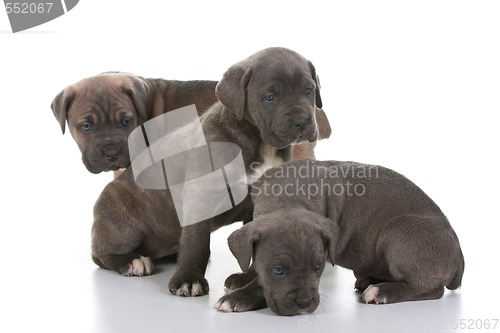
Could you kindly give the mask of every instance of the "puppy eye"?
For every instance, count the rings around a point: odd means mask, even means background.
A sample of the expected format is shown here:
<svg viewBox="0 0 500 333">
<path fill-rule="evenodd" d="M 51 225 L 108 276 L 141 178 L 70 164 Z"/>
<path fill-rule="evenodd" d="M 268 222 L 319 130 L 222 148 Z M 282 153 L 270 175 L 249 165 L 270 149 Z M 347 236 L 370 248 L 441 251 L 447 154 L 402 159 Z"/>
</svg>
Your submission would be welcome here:
<svg viewBox="0 0 500 333">
<path fill-rule="evenodd" d="M 132 119 L 130 118 L 125 118 L 127 119 L 123 119 L 121 122 L 122 126 L 126 127 L 129 126 Z"/>
<path fill-rule="evenodd" d="M 314 271 L 316 271 L 316 272 L 320 270 L 322 266 L 323 265 L 319 264 L 314 267 Z"/>
<path fill-rule="evenodd" d="M 309 95 L 311 93 L 312 89 L 310 88 L 306 88 L 305 93 L 307 95 Z"/>
<path fill-rule="evenodd" d="M 80 127 L 83 132 L 88 132 L 90 131 L 92 126 L 90 124 L 86 123 L 82 124 L 81 123 Z"/>
<path fill-rule="evenodd" d="M 274 100 L 275 96 L 272 94 L 268 94 L 264 96 L 264 98 L 265 100 L 270 102 Z"/>
<path fill-rule="evenodd" d="M 274 275 L 279 276 L 281 276 L 285 274 L 285 272 L 283 268 L 279 267 L 275 267 L 271 269 L 271 271 Z"/>
</svg>

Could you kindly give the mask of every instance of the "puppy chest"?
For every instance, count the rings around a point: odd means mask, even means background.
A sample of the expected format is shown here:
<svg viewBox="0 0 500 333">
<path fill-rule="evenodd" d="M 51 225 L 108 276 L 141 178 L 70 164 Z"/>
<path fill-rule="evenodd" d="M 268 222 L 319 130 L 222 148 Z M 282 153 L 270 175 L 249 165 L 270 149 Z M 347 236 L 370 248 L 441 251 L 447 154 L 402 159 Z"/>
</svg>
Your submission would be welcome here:
<svg viewBox="0 0 500 333">
<path fill-rule="evenodd" d="M 262 144 L 259 149 L 259 155 L 262 160 L 260 161 L 255 161 L 250 164 L 250 171 L 248 174 L 248 183 L 251 184 L 261 177 L 264 172 L 273 167 L 280 165 L 284 163 L 284 159 L 279 153 L 277 149 L 267 144 Z"/>
</svg>

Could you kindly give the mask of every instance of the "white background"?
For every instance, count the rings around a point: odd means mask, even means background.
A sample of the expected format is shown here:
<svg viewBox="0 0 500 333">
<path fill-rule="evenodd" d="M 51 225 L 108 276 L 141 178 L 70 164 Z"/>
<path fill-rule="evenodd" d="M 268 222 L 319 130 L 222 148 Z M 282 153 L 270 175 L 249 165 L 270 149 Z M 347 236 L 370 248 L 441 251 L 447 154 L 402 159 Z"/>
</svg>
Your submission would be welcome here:
<svg viewBox="0 0 500 333">
<path fill-rule="evenodd" d="M 0 299 L 3 305 L 1 324 L 11 332 L 96 332 L 131 331 L 170 332 L 172 327 L 224 331 L 296 331 L 341 331 L 349 329 L 397 331 L 400 324 L 407 331 L 430 319 L 441 320 L 442 328 L 451 329 L 452 320 L 500 318 L 496 281 L 500 275 L 498 266 L 499 182 L 500 42 L 500 2 L 494 1 L 122 1 L 82 0 L 73 10 L 52 22 L 12 35 L 5 11 L 0 9 L 0 110 L 3 122 L 0 135 L 2 190 Z M 50 108 L 51 100 L 66 86 L 88 76 L 107 71 L 126 71 L 150 78 L 218 80 L 230 65 L 268 46 L 284 46 L 296 50 L 314 63 L 322 84 L 322 100 L 333 129 L 332 137 L 318 146 L 318 159 L 352 160 L 389 166 L 410 178 L 440 205 L 460 238 L 467 265 L 462 288 L 438 301 L 375 307 L 359 304 L 350 287 L 354 280 L 346 270 L 330 269 L 324 274 L 322 306 L 311 316 L 279 318 L 267 310 L 247 314 L 223 315 L 209 309 L 222 293 L 223 277 L 239 268 L 224 243 L 230 228 L 214 236 L 212 260 L 208 272 L 212 290 L 211 296 L 181 300 L 168 294 L 165 287 L 174 269 L 171 263 L 157 276 L 130 279 L 96 268 L 90 258 L 90 233 L 93 203 L 112 174 L 90 175 L 81 163 L 78 148 L 68 133 L 63 136 Z M 225 265 L 222 273 L 216 265 Z"/>
</svg>

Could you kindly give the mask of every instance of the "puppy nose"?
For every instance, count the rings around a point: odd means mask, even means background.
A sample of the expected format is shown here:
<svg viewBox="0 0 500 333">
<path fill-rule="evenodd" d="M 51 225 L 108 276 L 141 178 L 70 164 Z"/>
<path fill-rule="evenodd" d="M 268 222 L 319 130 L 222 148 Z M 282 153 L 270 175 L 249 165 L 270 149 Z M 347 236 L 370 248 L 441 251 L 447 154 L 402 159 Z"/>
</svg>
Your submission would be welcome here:
<svg viewBox="0 0 500 333">
<path fill-rule="evenodd" d="M 119 157 L 120 152 L 121 154 L 121 145 L 118 143 L 108 143 L 103 145 L 102 145 L 100 149 L 102 154 L 105 158 L 106 160 L 111 162 L 116 161 Z"/>
<path fill-rule="evenodd" d="M 294 128 L 301 129 L 310 124 L 311 122 L 309 118 L 307 117 L 295 117 L 291 120 L 291 124 Z"/>
<path fill-rule="evenodd" d="M 119 155 L 120 154 L 109 154 L 105 156 L 106 160 L 110 162 L 116 161 L 118 159 Z"/>
<path fill-rule="evenodd" d="M 308 308 L 311 303 L 311 299 L 309 298 L 297 298 L 294 300 L 298 307 L 302 309 Z"/>
</svg>

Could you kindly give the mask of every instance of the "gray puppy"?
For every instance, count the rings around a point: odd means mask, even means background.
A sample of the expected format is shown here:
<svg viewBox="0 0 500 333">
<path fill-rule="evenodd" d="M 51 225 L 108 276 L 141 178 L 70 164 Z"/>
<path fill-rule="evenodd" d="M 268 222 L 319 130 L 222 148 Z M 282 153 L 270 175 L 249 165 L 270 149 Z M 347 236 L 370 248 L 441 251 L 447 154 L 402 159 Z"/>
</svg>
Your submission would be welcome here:
<svg viewBox="0 0 500 333">
<path fill-rule="evenodd" d="M 316 115 L 322 106 L 315 69 L 312 63 L 295 52 L 284 48 L 268 48 L 230 67 L 216 87 L 216 93 L 220 101 L 203 114 L 200 120 L 207 142 L 230 142 L 240 147 L 246 174 L 250 180 L 258 177 L 265 169 L 289 160 L 292 156 L 292 146 L 304 142 L 314 143 L 318 136 Z M 126 275 L 136 275 L 151 274 L 153 270 L 152 259 L 178 252 L 177 268 L 169 284 L 170 293 L 183 296 L 199 296 L 209 292 L 208 283 L 204 276 L 210 252 L 210 232 L 223 225 L 248 218 L 252 211 L 250 200 L 246 200 L 226 213 L 204 221 L 181 228 L 169 190 L 153 190 L 137 188 L 132 173 L 129 169 L 104 189 L 94 208 L 94 221 L 92 235 L 92 253 L 94 261 L 101 267 L 111 269 Z"/>
<path fill-rule="evenodd" d="M 439 207 L 418 187 L 402 175 L 384 167 L 348 162 L 302 160 L 292 162 L 270 169 L 253 185 L 254 221 L 233 232 L 228 239 L 229 246 L 244 273 L 231 275 L 226 281 L 226 287 L 240 288 L 223 297 L 214 306 L 221 311 L 248 311 L 268 306 L 278 315 L 290 315 L 313 312 L 319 304 L 318 285 L 326 260 L 352 270 L 357 279 L 354 287 L 363 292 L 363 302 L 376 304 L 441 298 L 445 287 L 453 291 L 460 286 L 464 269 L 464 259 L 457 236 Z M 253 263 L 249 271 L 251 258 Z"/>
</svg>

